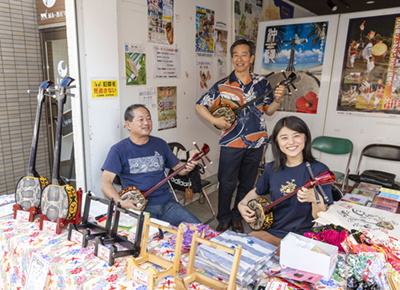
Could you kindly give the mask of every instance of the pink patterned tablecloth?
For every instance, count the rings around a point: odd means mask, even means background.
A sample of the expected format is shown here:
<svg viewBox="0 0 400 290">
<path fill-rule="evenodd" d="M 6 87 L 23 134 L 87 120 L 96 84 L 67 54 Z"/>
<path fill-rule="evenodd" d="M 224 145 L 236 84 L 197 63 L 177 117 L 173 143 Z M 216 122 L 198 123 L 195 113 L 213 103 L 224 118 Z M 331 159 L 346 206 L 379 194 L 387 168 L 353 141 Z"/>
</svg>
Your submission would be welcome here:
<svg viewBox="0 0 400 290">
<path fill-rule="evenodd" d="M 0 256 L 0 270 L 1 274 L 0 285 L 1 290 L 13 290 L 24 289 L 32 253 L 36 253 L 49 262 L 50 267 L 45 289 L 69 289 L 100 290 L 147 289 L 146 287 L 127 279 L 126 257 L 117 259 L 112 267 L 106 262 L 94 255 L 94 241 L 90 241 L 88 247 L 84 248 L 67 240 L 67 231 L 65 230 L 59 235 L 39 230 L 37 219 L 34 223 L 17 221 L 9 217 L 0 219 L 0 245 L 1 249 Z M 149 239 L 148 251 L 164 258 L 172 261 L 174 254 L 174 250 L 168 241 L 168 233 L 164 239 Z M 169 276 L 156 282 L 155 289 L 174 289 L 173 282 L 173 277 Z M 314 285 L 316 289 L 345 289 L 338 283 L 331 280 Z M 188 289 L 206 290 L 211 289 L 196 282 L 188 286 Z M 187 265 L 188 253 L 182 254 L 181 263 Z M 180 276 L 185 276 L 186 268 L 180 272 Z M 262 277 L 264 282 L 269 277 Z M 152 266 L 144 264 L 142 267 Z"/>
</svg>

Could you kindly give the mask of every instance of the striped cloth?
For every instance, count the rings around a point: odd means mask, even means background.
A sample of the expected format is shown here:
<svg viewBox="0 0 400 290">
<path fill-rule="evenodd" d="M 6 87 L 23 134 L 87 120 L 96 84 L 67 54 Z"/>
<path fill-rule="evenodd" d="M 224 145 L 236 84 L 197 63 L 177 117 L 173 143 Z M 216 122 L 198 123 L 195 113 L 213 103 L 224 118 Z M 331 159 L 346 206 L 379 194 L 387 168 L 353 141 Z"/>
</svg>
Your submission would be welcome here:
<svg viewBox="0 0 400 290">
<path fill-rule="evenodd" d="M 209 240 L 234 249 L 236 249 L 240 245 L 242 245 L 242 253 L 239 266 L 236 282 L 237 285 L 246 286 L 251 283 L 261 274 L 277 260 L 275 253 L 276 247 L 257 238 L 248 235 L 236 233 L 228 230 L 222 234 Z M 212 247 L 201 244 L 197 249 L 196 256 L 195 267 L 205 270 L 215 276 L 227 281 L 229 280 L 231 270 L 234 256 L 233 255 Z"/>
</svg>

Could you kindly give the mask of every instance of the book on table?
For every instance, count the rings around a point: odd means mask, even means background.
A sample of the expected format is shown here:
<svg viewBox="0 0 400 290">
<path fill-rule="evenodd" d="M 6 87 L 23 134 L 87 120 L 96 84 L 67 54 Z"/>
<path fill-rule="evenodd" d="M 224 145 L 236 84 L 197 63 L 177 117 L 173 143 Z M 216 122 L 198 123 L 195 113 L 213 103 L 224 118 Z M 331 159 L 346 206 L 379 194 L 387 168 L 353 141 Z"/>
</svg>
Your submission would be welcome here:
<svg viewBox="0 0 400 290">
<path fill-rule="evenodd" d="M 369 199 L 369 201 L 373 201 L 374 198 L 378 192 L 365 189 L 359 188 L 354 188 L 352 192 L 352 194 L 354 194 L 368 197 Z"/>
</svg>

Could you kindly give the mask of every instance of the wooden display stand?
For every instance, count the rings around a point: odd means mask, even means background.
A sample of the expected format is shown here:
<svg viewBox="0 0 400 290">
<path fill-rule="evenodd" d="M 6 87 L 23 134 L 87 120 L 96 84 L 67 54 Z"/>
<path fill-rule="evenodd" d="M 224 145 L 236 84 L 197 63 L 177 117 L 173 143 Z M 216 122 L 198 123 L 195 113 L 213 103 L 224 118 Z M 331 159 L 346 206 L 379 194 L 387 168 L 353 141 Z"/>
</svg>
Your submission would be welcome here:
<svg viewBox="0 0 400 290">
<path fill-rule="evenodd" d="M 180 262 L 183 234 L 183 225 L 181 224 L 177 230 L 172 229 L 155 223 L 150 222 L 150 216 L 146 215 L 144 223 L 144 227 L 140 255 L 136 258 L 127 258 L 127 277 L 139 283 L 144 285 L 149 289 L 154 289 L 155 280 L 156 281 L 171 275 L 175 278 L 179 271 L 183 269 L 183 265 Z M 166 260 L 151 253 L 147 252 L 147 246 L 150 226 L 169 232 L 177 235 L 173 262 Z M 153 267 L 146 269 L 141 268 L 139 264 L 147 262 L 161 266 L 164 270 L 159 272 Z"/>
<path fill-rule="evenodd" d="M 33 206 L 26 210 L 23 210 L 21 206 L 19 204 L 15 204 L 13 205 L 14 213 L 14 219 L 22 221 L 26 221 L 33 222 L 34 220 L 35 215 L 40 213 L 41 212 L 40 209 L 37 208 Z"/>
<path fill-rule="evenodd" d="M 82 194 L 82 190 L 83 189 L 79 188 L 76 193 L 77 193 L 78 202 L 77 207 L 77 211 L 74 219 L 68 220 L 64 220 L 64 218 L 57 218 L 54 222 L 49 220 L 46 216 L 47 215 L 41 214 L 39 216 L 39 229 L 54 232 L 58 234 L 60 234 L 62 230 L 62 228 L 66 227 L 69 223 L 79 224 L 81 220 L 81 212 Z"/>
<path fill-rule="evenodd" d="M 107 237 L 111 237 L 111 226 L 112 216 L 114 209 L 114 201 L 112 198 L 110 201 L 105 199 L 99 198 L 95 196 L 89 191 L 86 196 L 85 203 L 85 207 L 82 222 L 78 225 L 71 223 L 68 226 L 68 234 L 67 239 L 74 242 L 82 245 L 82 247 L 87 247 L 88 241 L 94 239 L 98 236 Z M 100 202 L 108 206 L 107 213 L 107 219 L 105 227 L 99 225 L 88 221 L 90 209 L 91 202 L 92 200 Z M 84 231 L 80 232 L 81 228 Z"/>
<path fill-rule="evenodd" d="M 217 290 L 232 290 L 236 289 L 236 279 L 240 261 L 242 249 L 240 244 L 237 249 L 233 249 L 211 241 L 201 238 L 197 232 L 193 236 L 190 251 L 186 274 L 185 278 L 177 277 L 174 279 L 175 287 L 174 289 L 179 290 L 187 290 L 186 285 L 195 281 Z M 214 279 L 200 272 L 194 270 L 194 266 L 198 243 L 202 243 L 203 244 L 226 252 L 230 254 L 234 255 L 230 278 L 227 284 Z"/>
<path fill-rule="evenodd" d="M 115 208 L 113 224 L 110 234 L 106 236 L 95 236 L 95 247 L 94 254 L 99 257 L 107 261 L 110 266 L 113 265 L 116 258 L 128 256 L 138 257 L 141 251 L 141 243 L 144 220 L 144 214 L 142 211 L 140 214 L 134 213 L 128 210 L 121 207 L 119 202 Z M 136 227 L 136 231 L 135 238 L 134 242 L 128 241 L 127 237 L 118 235 L 118 229 L 120 214 L 121 212 L 130 215 L 138 220 Z M 127 250 L 119 250 L 115 244 L 119 244 L 125 247 Z M 104 246 L 107 244 L 112 244 L 110 249 Z"/>
</svg>

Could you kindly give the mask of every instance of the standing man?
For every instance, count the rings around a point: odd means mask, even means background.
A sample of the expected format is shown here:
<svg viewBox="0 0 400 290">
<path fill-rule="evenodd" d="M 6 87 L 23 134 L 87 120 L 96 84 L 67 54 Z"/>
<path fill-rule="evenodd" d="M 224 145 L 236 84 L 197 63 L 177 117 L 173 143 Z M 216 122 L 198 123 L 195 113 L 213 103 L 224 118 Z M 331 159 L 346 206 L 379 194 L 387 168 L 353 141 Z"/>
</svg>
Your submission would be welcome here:
<svg viewBox="0 0 400 290">
<path fill-rule="evenodd" d="M 130 137 L 123 140 L 112 146 L 102 168 L 103 172 L 101 184 L 101 188 L 104 193 L 109 199 L 113 198 L 116 203 L 120 202 L 123 208 L 139 210 L 136 206 L 137 201 L 127 200 L 122 200 L 112 183 L 117 175 L 121 178 L 122 189 L 132 186 L 136 186 L 141 191 L 147 190 L 165 178 L 165 168 L 172 168 L 174 171 L 184 165 L 173 153 L 166 142 L 158 137 L 150 136 L 152 129 L 152 119 L 149 111 L 144 105 L 136 104 L 128 107 L 125 112 L 125 126 L 130 132 Z M 180 222 L 196 223 L 200 223 L 200 220 L 178 202 L 173 199 L 166 183 L 159 188 L 147 197 L 148 201 L 146 211 L 150 213 L 151 217 L 165 221 L 175 226 L 179 226 Z M 198 162 L 189 162 L 186 167 L 179 175 L 184 175 L 193 170 Z"/>
<path fill-rule="evenodd" d="M 217 82 L 196 104 L 196 111 L 206 120 L 223 131 L 219 144 L 221 146 L 218 173 L 219 186 L 218 209 L 217 218 L 219 222 L 216 230 L 223 233 L 232 225 L 232 231 L 243 233 L 242 217 L 237 207 L 239 203 L 253 187 L 259 164 L 262 157 L 265 145 L 268 141 L 267 129 L 264 116 L 264 111 L 269 117 L 278 109 L 283 97 L 284 86 L 279 86 L 275 91 L 274 96 L 269 95 L 239 112 L 237 120 L 232 124 L 228 122 L 229 118 L 225 117 L 214 118 L 210 112 L 214 108 L 221 104 L 228 104 L 234 109 L 246 103 L 267 91 L 271 88 L 267 80 L 263 77 L 250 72 L 250 65 L 254 62 L 255 54 L 255 45 L 250 41 L 239 39 L 232 44 L 230 51 L 235 70 L 227 77 Z M 232 210 L 231 205 L 232 196 L 237 187 L 236 198 Z"/>
</svg>

